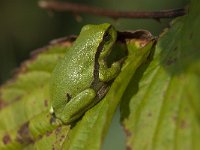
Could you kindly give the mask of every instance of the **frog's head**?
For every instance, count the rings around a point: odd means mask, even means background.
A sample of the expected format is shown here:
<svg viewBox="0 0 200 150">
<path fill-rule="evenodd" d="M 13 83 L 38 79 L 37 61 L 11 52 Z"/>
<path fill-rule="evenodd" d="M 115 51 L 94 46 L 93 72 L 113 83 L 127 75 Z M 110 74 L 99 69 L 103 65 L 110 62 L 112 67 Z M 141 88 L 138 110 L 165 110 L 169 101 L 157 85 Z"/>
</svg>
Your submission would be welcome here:
<svg viewBox="0 0 200 150">
<path fill-rule="evenodd" d="M 102 24 L 102 26 L 106 26 L 106 29 L 102 38 L 102 40 L 100 44 L 101 47 L 102 45 L 102 50 L 100 56 L 100 58 L 104 58 L 109 55 L 112 49 L 112 47 L 116 41 L 117 35 L 117 33 L 113 26 L 109 24 Z"/>
<path fill-rule="evenodd" d="M 99 40 L 98 45 L 99 43 L 98 48 L 98 50 L 97 50 L 100 54 L 100 60 L 102 57 L 102 59 L 109 55 L 112 49 L 112 47 L 116 41 L 117 37 L 117 32 L 114 27 L 110 24 L 106 23 L 98 25 L 91 25 L 85 26 L 83 30 L 94 30 L 93 35 L 93 39 L 97 39 Z"/>
<path fill-rule="evenodd" d="M 110 43 L 115 43 L 117 35 L 117 33 L 113 26 L 112 25 L 108 23 L 103 23 L 105 24 L 94 25 L 90 24 L 83 27 L 79 36 L 82 35 L 82 36 L 84 35 L 85 39 L 87 36 L 87 39 L 92 39 L 90 38 L 98 40 L 97 44 L 98 43 L 101 43 L 102 41 L 103 45 L 107 44 L 106 45 Z"/>
<path fill-rule="evenodd" d="M 79 37 L 84 38 L 85 43 L 86 42 L 85 39 L 87 39 L 93 46 L 91 47 L 96 47 L 97 52 L 100 54 L 100 60 L 102 57 L 102 59 L 109 55 L 112 49 L 112 47 L 116 41 L 117 37 L 117 32 L 113 26 L 112 25 L 108 23 L 103 23 L 105 24 L 93 25 L 85 25 L 82 29 L 80 34 Z M 83 39 L 81 39 L 82 40 L 83 42 Z"/>
</svg>

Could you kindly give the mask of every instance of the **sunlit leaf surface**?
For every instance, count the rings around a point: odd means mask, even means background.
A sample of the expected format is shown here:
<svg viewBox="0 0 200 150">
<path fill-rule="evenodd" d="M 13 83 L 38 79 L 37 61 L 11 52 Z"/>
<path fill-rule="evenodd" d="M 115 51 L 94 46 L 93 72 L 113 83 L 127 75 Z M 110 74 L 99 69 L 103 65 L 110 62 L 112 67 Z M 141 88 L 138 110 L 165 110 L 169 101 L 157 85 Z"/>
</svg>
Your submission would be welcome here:
<svg viewBox="0 0 200 150">
<path fill-rule="evenodd" d="M 123 43 L 123 45 L 119 43 L 115 45 L 115 49 L 121 49 L 128 48 L 129 54 L 127 59 L 126 59 L 121 72 L 112 85 L 109 92 L 103 100 L 91 109 L 75 124 L 68 125 L 63 125 L 59 120 L 54 118 L 49 112 L 50 106 L 49 87 L 49 83 L 52 71 L 59 59 L 61 59 L 66 51 L 71 45 L 70 39 L 65 41 L 50 45 L 36 52 L 32 55 L 31 59 L 24 63 L 17 72 L 14 78 L 2 86 L 0 90 L 0 102 L 1 106 L 0 113 L 1 120 L 0 121 L 0 149 L 47 149 L 100 149 L 104 137 L 109 126 L 115 111 L 128 84 L 135 71 L 147 58 L 153 46 L 154 41 L 150 39 L 132 39 L 127 40 L 127 44 Z"/>
</svg>

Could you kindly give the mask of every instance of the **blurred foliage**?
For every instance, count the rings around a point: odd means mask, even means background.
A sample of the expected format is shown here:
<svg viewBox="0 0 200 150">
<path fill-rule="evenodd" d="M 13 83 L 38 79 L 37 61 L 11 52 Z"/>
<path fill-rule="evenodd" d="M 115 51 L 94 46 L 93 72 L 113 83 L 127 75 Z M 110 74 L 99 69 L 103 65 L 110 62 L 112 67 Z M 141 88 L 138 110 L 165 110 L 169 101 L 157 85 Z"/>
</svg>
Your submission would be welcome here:
<svg viewBox="0 0 200 150">
<path fill-rule="evenodd" d="M 125 30 L 146 29 L 153 33 L 154 35 L 158 35 L 168 24 L 170 20 L 161 20 L 161 23 L 154 20 L 132 19 L 124 19 L 114 20 L 104 17 L 99 17 L 88 15 L 80 15 L 83 21 L 78 22 L 73 14 L 69 13 L 64 13 L 46 12 L 45 10 L 41 10 L 37 5 L 38 1 L 34 0 L 28 0 L 30 1 L 22 0 L 15 1 L 11 0 L 1 0 L 0 3 L 0 58 L 0 83 L 1 83 L 10 77 L 13 70 L 17 66 L 25 59 L 29 58 L 30 51 L 40 47 L 47 44 L 50 40 L 64 36 L 72 34 L 78 34 L 82 26 L 89 23 L 96 24 L 105 22 L 109 22 L 113 24 L 118 30 Z M 130 11 L 133 10 L 159 10 L 164 9 L 179 8 L 185 6 L 188 0 L 164 0 L 166 1 L 155 0 L 151 1 L 147 0 L 124 0 L 123 2 L 119 0 L 95 0 L 91 1 L 87 0 L 70 0 L 73 2 L 77 2 L 85 4 L 93 5 L 109 9 Z"/>
</svg>

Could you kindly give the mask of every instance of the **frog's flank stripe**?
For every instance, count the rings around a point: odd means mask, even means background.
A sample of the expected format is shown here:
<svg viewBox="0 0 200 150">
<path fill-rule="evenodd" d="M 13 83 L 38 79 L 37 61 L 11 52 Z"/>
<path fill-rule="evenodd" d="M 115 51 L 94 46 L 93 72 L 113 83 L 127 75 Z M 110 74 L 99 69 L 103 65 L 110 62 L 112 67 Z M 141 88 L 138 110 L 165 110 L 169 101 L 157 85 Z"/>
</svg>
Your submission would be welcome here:
<svg viewBox="0 0 200 150">
<path fill-rule="evenodd" d="M 107 29 L 103 36 L 103 38 L 99 45 L 97 49 L 97 51 L 95 55 L 94 69 L 93 74 L 94 78 L 92 83 L 91 86 L 92 87 L 95 89 L 97 88 L 94 88 L 98 86 L 97 85 L 99 82 L 99 67 L 100 69 L 99 65 L 99 61 L 98 60 L 102 51 L 103 51 L 103 47 L 106 41 L 106 39 L 105 41 L 106 35 L 111 27 L 111 24 Z"/>
</svg>

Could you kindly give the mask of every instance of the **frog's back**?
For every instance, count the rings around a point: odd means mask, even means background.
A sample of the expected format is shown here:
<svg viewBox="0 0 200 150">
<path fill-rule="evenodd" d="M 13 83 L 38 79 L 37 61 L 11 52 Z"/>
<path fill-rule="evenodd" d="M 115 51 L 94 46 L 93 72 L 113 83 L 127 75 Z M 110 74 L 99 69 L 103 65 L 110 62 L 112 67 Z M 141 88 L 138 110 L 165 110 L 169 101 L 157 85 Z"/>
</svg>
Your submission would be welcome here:
<svg viewBox="0 0 200 150">
<path fill-rule="evenodd" d="M 63 106 L 65 102 L 66 104 L 67 97 L 73 97 L 85 89 L 90 87 L 91 83 L 92 85 L 94 75 L 95 55 L 97 51 L 97 49 L 103 37 L 104 31 L 99 25 L 95 26 L 96 25 L 86 25 L 82 30 L 79 36 L 76 40 L 73 45 L 67 52 L 64 57 L 57 65 L 52 75 L 51 91 L 52 101 L 54 106 L 57 105 L 56 107 Z M 105 29 L 107 26 L 109 24 L 105 24 Z"/>
</svg>

